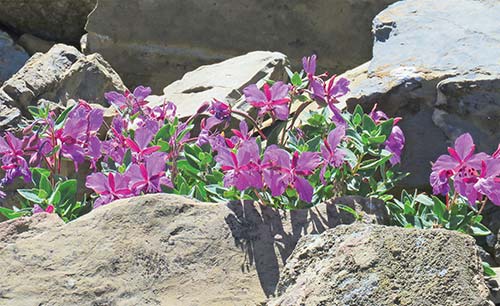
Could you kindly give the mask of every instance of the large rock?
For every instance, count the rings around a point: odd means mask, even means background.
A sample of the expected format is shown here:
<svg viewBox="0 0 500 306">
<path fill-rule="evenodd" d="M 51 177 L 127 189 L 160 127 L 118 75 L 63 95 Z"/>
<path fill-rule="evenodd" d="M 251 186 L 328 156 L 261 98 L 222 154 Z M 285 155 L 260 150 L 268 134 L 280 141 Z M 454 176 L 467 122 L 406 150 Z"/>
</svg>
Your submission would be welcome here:
<svg viewBox="0 0 500 306">
<path fill-rule="evenodd" d="M 42 234 L 46 231 L 63 225 L 64 223 L 60 217 L 56 214 L 41 213 L 33 215 L 32 217 L 23 217 L 7 221 L 0 224 L 0 249 L 2 249 L 8 245 L 20 239 L 24 239 Z"/>
<path fill-rule="evenodd" d="M 89 102 L 107 105 L 104 96 L 104 92 L 115 90 L 122 91 L 126 89 L 120 78 L 108 63 L 104 61 L 100 55 L 96 54 L 85 56 L 73 47 L 61 44 L 57 44 L 44 54 L 37 53 L 14 75 L 0 87 L 0 105 L 4 105 L 18 116 L 22 114 L 28 115 L 27 108 L 31 106 L 36 106 L 41 99 L 53 102 L 65 107 L 68 100 L 82 98 Z M 8 120 L 15 116 L 11 114 Z M 9 121 L 15 122 L 15 118 Z"/>
<path fill-rule="evenodd" d="M 54 42 L 45 40 L 30 34 L 26 33 L 26 34 L 21 35 L 17 41 L 17 43 L 25 49 L 28 53 L 28 54 L 33 55 L 38 52 L 46 53 L 47 52 L 52 48 L 55 43 Z"/>
<path fill-rule="evenodd" d="M 97 0 L 36 0 L 0 0 L 0 23 L 8 26 L 21 33 L 30 33 L 45 39 L 69 43 L 77 43 L 84 32 L 84 28 L 88 15 L 96 4 Z"/>
<path fill-rule="evenodd" d="M 9 264 L 0 265 L 0 301 L 16 305 L 256 305 L 274 293 L 284 262 L 292 252 L 299 238 L 306 234 L 323 232 L 328 228 L 346 221 L 347 216 L 333 205 L 319 205 L 309 210 L 299 210 L 287 213 L 249 203 L 211 204 L 197 202 L 178 196 L 158 194 L 122 200 L 98 209 L 66 225 L 49 228 L 39 234 L 12 240 L 0 249 L 0 260 Z M 358 198 L 342 198 L 339 202 L 367 208 L 367 216 L 381 210 L 373 208 L 385 204 Z M 3 228 L 6 223 L 1 223 L 0 236 Z"/>
<path fill-rule="evenodd" d="M 313 2 L 306 0 L 280 0 L 276 1 L 244 0 L 227 1 L 165 0 L 100 0 L 96 8 L 90 15 L 86 28 L 88 32 L 87 47 L 91 52 L 98 52 L 115 67 L 128 86 L 143 84 L 152 86 L 156 93 L 167 84 L 178 79 L 185 73 L 199 66 L 216 62 L 255 50 L 267 50 L 278 51 L 288 55 L 296 65 L 303 56 L 317 53 L 321 59 L 321 65 L 332 72 L 344 71 L 370 59 L 371 52 L 370 22 L 377 13 L 395 0 L 341 0 L 337 1 L 319 0 Z"/>
<path fill-rule="evenodd" d="M 219 63 L 200 67 L 193 71 L 186 73 L 183 78 L 167 86 L 163 91 L 163 96 L 150 98 L 152 105 L 161 104 L 166 100 L 174 102 L 177 106 L 178 115 L 184 116 L 188 116 L 193 114 L 203 102 L 216 99 L 234 104 L 242 95 L 242 91 L 247 85 L 257 83 L 260 87 L 268 79 L 279 80 L 283 79 L 286 75 L 284 68 L 287 62 L 287 57 L 281 53 L 275 52 L 256 51 L 241 56 L 235 57 Z"/>
<path fill-rule="evenodd" d="M 22 48 L 15 44 L 11 37 L 6 33 L 0 30 L 0 85 L 9 78 L 20 69 L 29 58 L 28 54 Z"/>
<path fill-rule="evenodd" d="M 424 230 L 356 224 L 347 226 L 341 226 L 326 231 L 320 235 L 310 235 L 302 238 L 287 263 L 279 283 L 277 291 L 278 297 L 270 301 L 267 305 L 347 305 L 359 306 L 386 305 L 452 306 L 457 305 L 480 306 L 493 305 L 488 299 L 489 291 L 483 278 L 482 264 L 473 238 L 457 232 L 442 230 Z"/>
<path fill-rule="evenodd" d="M 372 60 L 357 70 L 362 72 L 351 86 L 352 92 L 344 99 L 351 108 L 356 104 L 363 104 L 367 111 L 376 103 L 390 115 L 402 116 L 401 126 L 406 135 L 407 145 L 402 161 L 403 169 L 413 173 L 406 181 L 407 187 L 428 187 L 429 162 L 433 161 L 451 145 L 456 137 L 465 132 L 471 132 L 480 150 L 493 151 L 500 141 L 500 131 L 497 127 L 500 119 L 500 62 L 497 57 L 500 46 L 500 2 L 493 0 L 478 1 L 468 0 L 405 0 L 392 5 L 374 18 L 373 27 L 375 41 Z"/>
</svg>

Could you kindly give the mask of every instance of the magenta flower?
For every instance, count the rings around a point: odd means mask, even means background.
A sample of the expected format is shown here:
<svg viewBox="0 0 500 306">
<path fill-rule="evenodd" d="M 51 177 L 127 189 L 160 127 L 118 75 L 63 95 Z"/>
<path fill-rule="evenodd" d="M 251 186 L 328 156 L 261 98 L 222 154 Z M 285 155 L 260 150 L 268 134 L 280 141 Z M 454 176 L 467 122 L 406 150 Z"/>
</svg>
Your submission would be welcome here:
<svg viewBox="0 0 500 306">
<path fill-rule="evenodd" d="M 94 203 L 94 208 L 96 208 L 109 203 L 117 199 L 125 198 L 133 196 L 133 192 L 129 189 L 129 185 L 130 177 L 124 174 L 116 173 L 109 173 L 107 176 L 99 171 L 98 173 L 94 173 L 87 176 L 85 185 L 86 187 L 94 190 L 99 196 Z"/>
<path fill-rule="evenodd" d="M 131 150 L 135 155 L 138 160 L 142 159 L 143 157 L 159 150 L 161 146 L 149 146 L 155 135 L 155 130 L 148 126 L 144 126 L 137 129 L 134 135 L 134 141 L 129 137 L 125 137 L 124 141 Z"/>
<path fill-rule="evenodd" d="M 259 90 L 256 84 L 252 84 L 246 87 L 243 91 L 246 98 L 246 101 L 254 107 L 259 109 L 259 116 L 262 116 L 268 113 L 274 118 L 281 120 L 287 120 L 289 115 L 289 108 L 288 104 L 290 101 L 289 95 L 290 86 L 280 81 L 275 83 L 271 87 L 266 83 L 263 87 L 263 91 Z"/>
<path fill-rule="evenodd" d="M 386 150 L 392 153 L 392 158 L 389 160 L 392 166 L 401 162 L 401 155 L 405 145 L 405 137 L 403 132 L 396 124 L 402 119 L 398 117 L 394 119 L 394 125 L 392 129 L 391 133 L 388 138 L 384 143 Z M 375 104 L 369 115 L 374 122 L 378 125 L 378 124 L 389 119 L 387 115 L 383 111 L 377 110 L 377 104 Z M 438 177 L 433 178 L 438 180 Z"/>
<path fill-rule="evenodd" d="M 14 179 L 18 177 L 23 176 L 26 182 L 31 182 L 31 172 L 28 164 L 24 157 L 24 145 L 23 140 L 17 138 L 9 132 L 7 132 L 4 137 L 0 137 L 0 152 L 2 165 L 1 169 L 5 171 L 5 177 L 0 181 L 0 185 L 4 186 L 11 183 Z"/>
<path fill-rule="evenodd" d="M 262 165 L 264 181 L 271 191 L 272 196 L 278 196 L 283 194 L 288 186 L 296 189 L 300 199 L 306 202 L 312 202 L 313 188 L 309 182 L 304 177 L 313 174 L 315 169 L 321 164 L 321 158 L 319 154 L 314 152 L 305 152 L 300 155 L 297 151 L 293 155 L 291 160 L 288 152 L 275 146 L 269 146 L 264 155 L 264 159 Z"/>
<path fill-rule="evenodd" d="M 344 149 L 338 147 L 345 136 L 345 126 L 340 125 L 330 132 L 324 142 L 320 147 L 322 156 L 325 162 L 321 170 L 320 177 L 323 182 L 324 180 L 324 175 L 326 171 L 328 165 L 338 168 L 343 164 L 346 153 Z"/>
<path fill-rule="evenodd" d="M 321 152 L 324 159 L 329 164 L 335 167 L 339 167 L 343 164 L 346 153 L 342 148 L 338 148 L 342 140 L 345 136 L 345 126 L 339 126 L 332 130 L 329 134 L 327 138 L 321 146 Z"/>
<path fill-rule="evenodd" d="M 128 90 L 123 94 L 114 91 L 105 93 L 105 97 L 109 103 L 115 106 L 122 111 L 128 109 L 131 111 L 131 114 L 134 114 L 140 111 L 148 102 L 144 100 L 151 94 L 152 90 L 148 87 L 138 86 L 134 91 L 132 95 Z"/>
<path fill-rule="evenodd" d="M 209 113 L 222 122 L 228 120 L 231 116 L 231 107 L 227 104 L 223 102 L 216 99 L 214 99 L 211 104 L 207 110 Z"/>
<path fill-rule="evenodd" d="M 54 213 L 55 208 L 54 207 L 53 205 L 48 205 L 46 209 L 43 209 L 40 205 L 36 204 L 35 204 L 32 211 L 34 215 L 35 214 L 41 213 L 45 212 L 51 214 L 49 213 Z"/>
<path fill-rule="evenodd" d="M 242 143 L 236 153 L 228 149 L 222 148 L 223 147 L 218 148 L 218 155 L 216 156 L 216 160 L 221 166 L 221 170 L 225 172 L 224 181 L 224 186 L 229 187 L 234 186 L 240 191 L 245 190 L 251 187 L 256 188 L 262 188 L 263 184 L 260 169 L 260 150 L 255 140 L 253 139 Z"/>
<path fill-rule="evenodd" d="M 434 194 L 441 194 L 445 195 L 449 190 L 448 179 L 453 175 L 459 172 L 463 175 L 468 177 L 471 172 L 478 171 L 481 167 L 481 161 L 489 158 L 488 154 L 482 153 L 474 154 L 475 148 L 471 135 L 467 133 L 460 136 L 456 139 L 454 148 L 448 148 L 449 155 L 441 155 L 433 165 L 430 180 L 431 185 L 433 188 Z M 463 190 L 465 195 L 465 186 L 459 186 L 459 189 Z M 463 182 L 457 182 L 461 180 L 455 180 L 456 184 L 460 185 Z"/>
<path fill-rule="evenodd" d="M 389 119 L 386 113 L 377 109 L 377 108 L 378 105 L 376 103 L 369 114 L 370 118 L 377 124 L 378 124 L 381 122 Z"/>
<path fill-rule="evenodd" d="M 403 131 L 397 126 L 393 126 L 392 131 L 385 143 L 385 149 L 393 154 L 389 161 L 390 161 L 391 165 L 395 165 L 401 162 L 401 157 L 405 144 L 405 137 Z"/>
<path fill-rule="evenodd" d="M 248 127 L 247 123 L 243 120 L 239 123 L 240 130 L 234 129 L 231 130 L 234 135 L 229 141 L 229 147 L 233 147 L 240 143 L 247 141 L 251 139 L 251 133 L 249 133 Z"/>
<path fill-rule="evenodd" d="M 312 94 L 315 99 L 319 101 L 329 105 L 338 103 L 337 98 L 341 97 L 345 95 L 349 92 L 349 86 L 350 82 L 345 78 L 336 79 L 336 76 L 334 76 L 329 79 L 326 82 L 319 78 L 314 79 L 311 83 Z"/>
<path fill-rule="evenodd" d="M 500 206 L 500 159 L 489 159 L 482 162 L 482 168 L 480 177 L 474 185 L 475 189 L 482 194 L 488 197 L 488 198 L 494 205 Z"/>
<path fill-rule="evenodd" d="M 312 80 L 316 72 L 316 63 L 317 57 L 314 53 L 312 56 L 308 57 L 303 57 L 302 60 L 303 68 L 306 73 L 307 73 L 308 79 Z"/>
<path fill-rule="evenodd" d="M 129 187 L 137 195 L 142 192 L 149 193 L 154 193 L 161 192 L 161 185 L 173 188 L 173 185 L 169 178 L 165 176 L 166 158 L 166 154 L 161 152 L 156 152 L 144 158 L 144 163 L 138 164 L 132 164 L 125 174 L 130 177 Z"/>
<path fill-rule="evenodd" d="M 176 114 L 177 108 L 175 104 L 169 101 L 164 103 L 160 106 L 156 106 L 151 109 L 145 108 L 148 110 L 147 111 L 146 115 L 155 120 L 160 122 L 164 122 L 166 120 L 172 121 L 175 118 Z"/>
</svg>

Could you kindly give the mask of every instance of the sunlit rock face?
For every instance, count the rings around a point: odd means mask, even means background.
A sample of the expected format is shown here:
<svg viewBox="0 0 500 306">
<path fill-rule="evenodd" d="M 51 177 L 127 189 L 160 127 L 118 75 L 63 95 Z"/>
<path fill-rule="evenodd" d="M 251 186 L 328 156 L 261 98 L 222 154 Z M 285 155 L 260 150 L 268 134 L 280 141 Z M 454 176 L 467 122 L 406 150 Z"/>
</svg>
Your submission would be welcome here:
<svg viewBox="0 0 500 306">
<path fill-rule="evenodd" d="M 302 56 L 318 53 L 323 68 L 333 72 L 340 72 L 358 65 L 371 58 L 372 40 L 370 30 L 371 21 L 375 15 L 396 0 L 342 0 L 338 1 L 322 0 L 317 1 L 299 0 L 292 1 L 284 0 L 275 1 L 243 0 L 230 1 L 162 0 L 128 0 L 122 1 L 104 0 L 99 2 L 97 7 L 90 15 L 85 29 L 89 32 L 86 45 L 90 52 L 98 52 L 115 67 L 128 86 L 148 84 L 157 92 L 170 83 L 178 79 L 185 73 L 202 65 L 218 62 L 228 58 L 256 50 L 266 50 L 282 52 L 294 60 L 294 64 L 298 64 Z"/>
</svg>

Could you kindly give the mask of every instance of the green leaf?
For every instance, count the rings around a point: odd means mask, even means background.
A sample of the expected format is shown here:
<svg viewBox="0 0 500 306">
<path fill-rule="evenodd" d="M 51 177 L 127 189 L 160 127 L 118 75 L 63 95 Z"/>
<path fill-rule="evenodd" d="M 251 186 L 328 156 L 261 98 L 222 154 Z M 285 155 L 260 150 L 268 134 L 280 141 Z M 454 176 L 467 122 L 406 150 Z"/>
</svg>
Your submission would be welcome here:
<svg viewBox="0 0 500 306">
<path fill-rule="evenodd" d="M 0 214 L 4 215 L 7 219 L 12 220 L 10 219 L 15 219 L 22 216 L 29 214 L 29 212 L 25 211 L 17 211 L 3 207 L 0 206 Z"/>
<path fill-rule="evenodd" d="M 48 177 L 50 176 L 50 172 L 48 169 L 40 168 L 31 168 L 32 176 L 32 180 L 35 185 L 36 186 L 40 186 L 41 177 L 43 176 Z"/>
<path fill-rule="evenodd" d="M 359 104 L 357 104 L 353 112 L 353 115 L 358 114 L 361 116 L 363 116 L 364 112 L 364 111 L 361 105 Z"/>
<path fill-rule="evenodd" d="M 372 159 L 364 161 L 361 163 L 360 170 L 366 170 L 375 169 L 381 165 L 386 163 L 390 158 L 392 156 L 387 156 L 382 158 L 376 159 Z"/>
<path fill-rule="evenodd" d="M 297 86 L 295 87 L 300 87 L 302 84 L 302 79 L 298 73 L 296 72 L 295 72 L 292 77 L 291 80 L 292 85 Z"/>
<path fill-rule="evenodd" d="M 362 219 L 359 213 L 354 209 L 349 206 L 342 204 L 336 204 L 337 207 L 342 210 L 352 215 L 356 219 L 354 220 L 358 220 L 358 221 Z"/>
<path fill-rule="evenodd" d="M 170 138 L 172 134 L 170 133 L 171 127 L 171 125 L 169 124 L 165 124 L 157 133 L 154 139 L 155 142 L 158 142 L 159 140 L 168 141 Z"/>
<path fill-rule="evenodd" d="M 39 189 L 18 189 L 17 191 L 21 196 L 29 201 L 34 203 L 39 204 L 43 203 L 44 199 L 39 196 Z"/>
<path fill-rule="evenodd" d="M 61 194 L 61 198 L 59 202 L 61 206 L 70 205 L 75 203 L 76 201 L 77 186 L 77 182 L 74 178 L 70 180 L 63 181 L 57 183 L 53 193 L 58 192 Z"/>
<path fill-rule="evenodd" d="M 432 198 L 431 198 L 425 194 L 420 194 L 415 197 L 414 201 L 425 205 L 431 207 L 435 205 L 435 204 Z"/>
<path fill-rule="evenodd" d="M 353 117 L 352 122 L 355 127 L 359 126 L 359 124 L 360 124 L 362 120 L 362 116 L 360 114 L 356 113 Z"/>
<path fill-rule="evenodd" d="M 394 119 L 390 119 L 383 122 L 379 125 L 380 133 L 380 134 L 385 136 L 388 138 L 392 132 L 392 130 L 394 123 Z"/>
<path fill-rule="evenodd" d="M 41 175 L 40 180 L 38 185 L 39 189 L 44 190 L 47 194 L 48 195 L 52 194 L 52 186 L 49 180 L 46 176 L 42 176 Z"/>
<path fill-rule="evenodd" d="M 61 200 L 61 193 L 58 191 L 56 191 L 52 193 L 48 200 L 48 203 L 57 207 Z"/>
<path fill-rule="evenodd" d="M 491 232 L 487 227 L 480 223 L 474 223 L 471 227 L 472 235 L 477 236 L 486 236 L 491 234 Z"/>
<path fill-rule="evenodd" d="M 192 174 L 197 176 L 199 172 L 199 168 L 198 170 L 197 168 L 192 166 L 187 160 L 181 160 L 177 161 L 177 166 L 180 171 L 181 169 L 180 173 L 182 173 L 185 171 Z"/>
<path fill-rule="evenodd" d="M 28 106 L 28 110 L 31 115 L 32 115 L 34 119 L 41 118 L 42 118 L 41 113 L 40 114 L 41 109 L 39 107 L 35 106 Z"/>
<path fill-rule="evenodd" d="M 67 107 L 58 117 L 55 122 L 56 127 L 57 126 L 63 123 L 66 119 L 69 113 L 76 105 L 76 104 L 70 107 Z"/>
<path fill-rule="evenodd" d="M 126 151 L 123 159 L 123 166 L 124 164 L 126 168 L 132 161 L 132 154 L 130 149 L 126 149 L 128 150 Z"/>
<path fill-rule="evenodd" d="M 491 267 L 488 263 L 483 261 L 482 263 L 484 275 L 491 277 L 497 276 L 496 275 L 496 273 Z"/>
<path fill-rule="evenodd" d="M 369 136 L 368 141 L 371 144 L 381 144 L 385 142 L 386 140 L 386 136 L 382 135 L 378 136 L 370 137 Z"/>
<path fill-rule="evenodd" d="M 432 209 L 435 215 L 442 221 L 447 221 L 445 218 L 446 206 L 440 199 L 435 196 L 432 197 L 433 203 Z M 426 205 L 425 203 L 422 204 Z"/>
<path fill-rule="evenodd" d="M 376 125 L 372 118 L 366 114 L 364 114 L 362 118 L 362 125 L 363 129 L 371 134 L 376 128 Z"/>
</svg>

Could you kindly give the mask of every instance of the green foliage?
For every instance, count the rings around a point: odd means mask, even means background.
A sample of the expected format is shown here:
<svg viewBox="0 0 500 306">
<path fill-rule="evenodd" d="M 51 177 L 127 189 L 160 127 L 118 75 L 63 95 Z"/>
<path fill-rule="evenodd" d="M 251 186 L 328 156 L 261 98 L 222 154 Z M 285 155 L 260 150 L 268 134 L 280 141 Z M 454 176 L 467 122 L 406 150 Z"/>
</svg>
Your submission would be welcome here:
<svg viewBox="0 0 500 306">
<path fill-rule="evenodd" d="M 52 209 L 48 207 L 53 207 L 53 212 L 57 213 L 65 222 L 75 219 L 83 212 L 89 208 L 86 201 L 77 201 L 77 181 L 74 179 L 67 179 L 60 177 L 57 179 L 50 177 L 51 173 L 47 169 L 39 168 L 31 168 L 32 174 L 32 182 L 35 187 L 30 189 L 18 189 L 17 191 L 25 201 L 21 206 L 21 208 L 15 207 L 11 209 L 5 208 L 0 208 L 0 212 L 9 219 L 13 219 L 22 216 L 31 214 L 34 206 L 37 205 L 43 210 Z"/>
<path fill-rule="evenodd" d="M 403 190 L 400 201 L 397 199 L 387 202 L 387 206 L 390 212 L 393 224 L 404 227 L 425 229 L 434 228 L 442 228 L 450 230 L 454 230 L 475 236 L 485 236 L 492 233 L 481 223 L 482 217 L 479 213 L 471 209 L 469 205 L 464 201 L 460 199 L 448 206 L 435 196 L 431 197 L 423 193 L 419 194 L 416 193 L 412 195 Z"/>
</svg>

